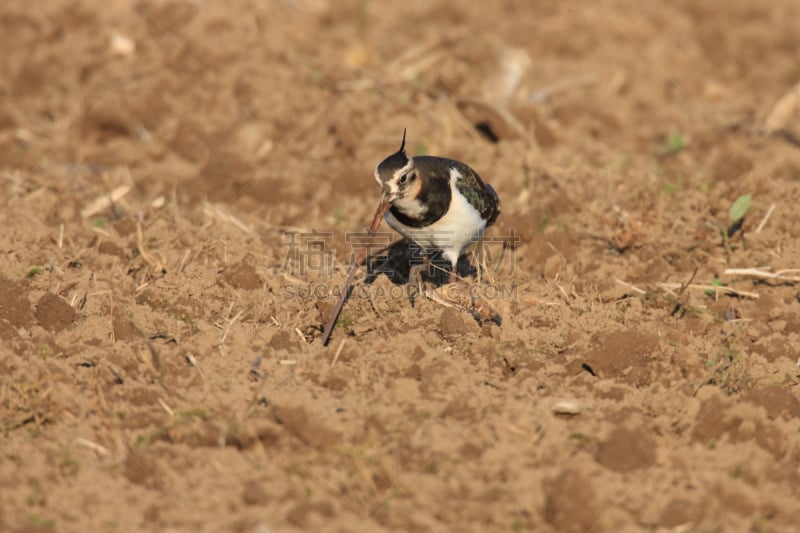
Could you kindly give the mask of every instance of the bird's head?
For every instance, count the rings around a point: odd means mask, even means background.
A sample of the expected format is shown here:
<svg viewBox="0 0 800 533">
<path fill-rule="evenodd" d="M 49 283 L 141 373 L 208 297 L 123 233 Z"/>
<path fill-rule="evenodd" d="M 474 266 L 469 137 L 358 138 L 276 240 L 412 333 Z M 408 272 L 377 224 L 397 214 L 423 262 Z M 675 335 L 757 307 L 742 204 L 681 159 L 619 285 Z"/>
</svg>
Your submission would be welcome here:
<svg viewBox="0 0 800 533">
<path fill-rule="evenodd" d="M 414 160 L 405 152 L 405 139 L 406 133 L 405 128 L 400 149 L 386 158 L 376 166 L 374 175 L 376 180 L 381 187 L 385 201 L 390 202 L 403 198 L 414 197 L 420 188 L 417 172 L 414 167 Z"/>
</svg>

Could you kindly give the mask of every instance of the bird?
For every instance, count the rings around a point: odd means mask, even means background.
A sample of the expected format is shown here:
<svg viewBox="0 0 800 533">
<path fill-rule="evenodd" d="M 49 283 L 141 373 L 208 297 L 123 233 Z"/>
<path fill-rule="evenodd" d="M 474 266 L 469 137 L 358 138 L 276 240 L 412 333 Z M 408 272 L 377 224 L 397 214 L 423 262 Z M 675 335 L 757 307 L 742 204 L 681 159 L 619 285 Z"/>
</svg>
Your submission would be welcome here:
<svg viewBox="0 0 800 533">
<path fill-rule="evenodd" d="M 384 217 L 388 225 L 402 236 L 420 247 L 426 262 L 431 254 L 438 252 L 452 265 L 448 283 L 457 282 L 457 261 L 468 246 L 480 239 L 486 228 L 494 224 L 500 213 L 500 199 L 491 185 L 485 184 L 478 174 L 466 164 L 456 160 L 433 156 L 409 156 L 405 149 L 406 141 L 406 130 L 404 130 L 400 149 L 383 160 L 375 167 L 374 176 L 381 188 L 384 202 L 391 204 Z"/>
</svg>

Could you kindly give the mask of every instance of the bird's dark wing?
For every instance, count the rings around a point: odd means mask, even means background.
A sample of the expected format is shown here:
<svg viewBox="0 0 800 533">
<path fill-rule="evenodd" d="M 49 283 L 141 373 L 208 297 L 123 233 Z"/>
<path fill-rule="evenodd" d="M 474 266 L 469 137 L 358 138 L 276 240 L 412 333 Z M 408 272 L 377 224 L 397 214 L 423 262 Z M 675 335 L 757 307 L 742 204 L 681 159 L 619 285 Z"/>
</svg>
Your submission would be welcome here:
<svg viewBox="0 0 800 533">
<path fill-rule="evenodd" d="M 487 222 L 487 226 L 492 225 L 496 220 L 500 212 L 499 209 L 500 201 L 498 196 L 494 189 L 489 185 L 484 183 L 476 172 L 468 166 L 458 162 L 455 162 L 460 174 L 462 178 L 456 181 L 456 187 L 466 198 L 469 202 L 481 215 Z"/>
<path fill-rule="evenodd" d="M 462 177 L 456 181 L 456 188 L 481 215 L 487 222 L 487 226 L 495 222 L 500 212 L 499 207 L 500 201 L 498 196 L 492 187 L 485 184 L 474 170 L 467 165 L 458 161 L 444 158 L 425 156 L 416 156 L 415 160 L 416 168 L 426 174 L 426 181 L 431 185 L 435 183 L 440 186 L 434 188 L 439 189 L 445 184 L 449 187 L 451 169 L 455 168 Z"/>
</svg>

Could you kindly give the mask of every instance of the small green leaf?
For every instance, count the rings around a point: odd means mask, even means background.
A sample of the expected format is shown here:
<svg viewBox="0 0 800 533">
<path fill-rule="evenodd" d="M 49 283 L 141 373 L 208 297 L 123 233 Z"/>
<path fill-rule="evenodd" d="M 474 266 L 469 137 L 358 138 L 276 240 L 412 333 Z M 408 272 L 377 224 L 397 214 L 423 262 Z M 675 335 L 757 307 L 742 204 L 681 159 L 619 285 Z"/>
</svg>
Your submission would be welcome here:
<svg viewBox="0 0 800 533">
<path fill-rule="evenodd" d="M 30 268 L 26 274 L 26 278 L 32 278 L 40 274 L 44 271 L 43 268 L 36 266 Z"/>
<path fill-rule="evenodd" d="M 686 144 L 684 136 L 679 132 L 675 132 L 670 134 L 665 143 L 660 146 L 660 151 L 662 155 L 672 154 L 676 153 L 680 151 L 684 148 Z"/>
<path fill-rule="evenodd" d="M 674 152 L 680 151 L 684 146 L 685 143 L 683 135 L 679 132 L 675 132 L 669 136 L 667 144 L 669 151 Z"/>
<path fill-rule="evenodd" d="M 538 230 L 540 233 L 544 233 L 544 232 L 550 223 L 551 221 L 549 215 L 545 213 L 540 218 L 537 225 Z"/>
<path fill-rule="evenodd" d="M 711 286 L 717 287 L 721 287 L 726 285 L 716 276 L 714 276 L 714 277 L 711 281 Z M 713 297 L 715 295 L 715 291 L 713 290 L 706 290 L 705 293 L 706 294 Z"/>
<path fill-rule="evenodd" d="M 750 206 L 752 199 L 752 194 L 746 194 L 738 197 L 732 205 L 729 210 L 729 216 L 731 221 L 735 222 L 743 218 Z"/>
</svg>

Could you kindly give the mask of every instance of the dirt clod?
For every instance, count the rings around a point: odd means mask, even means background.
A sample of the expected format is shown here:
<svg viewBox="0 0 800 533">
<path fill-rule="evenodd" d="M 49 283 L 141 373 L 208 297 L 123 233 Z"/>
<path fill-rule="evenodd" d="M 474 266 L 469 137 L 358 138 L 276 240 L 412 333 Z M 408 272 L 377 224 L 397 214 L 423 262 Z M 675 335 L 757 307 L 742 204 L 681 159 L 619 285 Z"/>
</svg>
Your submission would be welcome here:
<svg viewBox="0 0 800 533">
<path fill-rule="evenodd" d="M 656 443 L 650 434 L 639 428 L 630 428 L 623 426 L 617 426 L 601 444 L 596 458 L 599 463 L 613 471 L 626 472 L 651 466 L 656 463 Z"/>
<path fill-rule="evenodd" d="M 126 458 L 124 464 L 124 475 L 133 484 L 149 488 L 161 488 L 163 485 L 160 475 L 160 470 L 155 460 L 147 453 L 140 451 L 132 451 Z"/>
<path fill-rule="evenodd" d="M 298 339 L 294 334 L 286 330 L 282 330 L 274 334 L 267 345 L 275 351 L 285 350 L 289 351 L 296 348 L 299 344 Z"/>
<path fill-rule="evenodd" d="M 544 515 L 546 519 L 556 530 L 573 533 L 577 533 L 590 530 L 595 526 L 598 517 L 594 502 L 595 496 L 591 481 L 584 475 L 574 470 L 566 470 L 553 479 L 545 482 L 543 487 L 546 497 Z"/>
<path fill-rule="evenodd" d="M 280 424 L 293 435 L 297 437 L 307 444 L 317 447 L 327 447 L 336 444 L 339 440 L 337 434 L 314 417 L 310 415 L 304 407 L 300 406 L 284 407 L 274 406 L 273 411 L 276 422 Z"/>
<path fill-rule="evenodd" d="M 679 526 L 691 526 L 699 522 L 703 514 L 703 507 L 700 503 L 681 498 L 677 498 L 669 501 L 662 512 L 659 521 L 660 526 L 668 528 L 675 528 Z"/>
<path fill-rule="evenodd" d="M 443 310 L 440 317 L 440 325 L 442 333 L 449 335 L 455 335 L 463 333 L 466 329 L 466 325 L 460 313 L 455 309 L 447 307 Z"/>
<path fill-rule="evenodd" d="M 23 289 L 19 284 L 5 279 L 0 278 L 0 320 L 7 320 L 13 327 L 17 328 L 22 327 L 29 328 L 32 321 L 31 307 Z"/>
<path fill-rule="evenodd" d="M 57 296 L 51 293 L 47 293 L 38 300 L 36 307 L 35 315 L 41 326 L 51 331 L 56 332 L 61 331 L 72 324 L 76 317 L 76 313 L 73 307 Z"/>
<path fill-rule="evenodd" d="M 592 340 L 593 347 L 586 357 L 586 362 L 599 377 L 621 378 L 631 384 L 644 385 L 650 382 L 650 371 L 649 366 L 652 355 L 657 346 L 657 339 L 651 335 L 635 332 L 618 331 L 607 333 L 600 333 L 595 335 Z"/>
<path fill-rule="evenodd" d="M 127 317 L 125 312 L 115 308 L 113 315 L 112 322 L 114 337 L 117 341 L 129 341 L 133 339 L 142 337 L 142 333 L 128 317 Z"/>
<path fill-rule="evenodd" d="M 767 385 L 754 388 L 742 396 L 743 400 L 750 402 L 765 408 L 769 417 L 773 419 L 779 417 L 787 417 L 796 418 L 800 417 L 800 401 L 791 391 L 784 387 L 777 385 Z"/>
<path fill-rule="evenodd" d="M 266 504 L 269 499 L 269 495 L 264 488 L 264 483 L 258 481 L 252 480 L 245 482 L 244 487 L 243 486 L 242 498 L 245 504 L 253 506 L 258 506 Z"/>
<path fill-rule="evenodd" d="M 324 526 L 326 520 L 334 516 L 334 510 L 330 503 L 324 502 L 309 502 L 307 503 L 302 503 L 292 508 L 287 515 L 288 522 L 297 527 L 317 529 Z"/>
<path fill-rule="evenodd" d="M 254 266 L 248 263 L 243 262 L 226 269 L 222 275 L 223 279 L 229 284 L 235 288 L 249 290 L 255 290 L 262 287 L 262 281 L 260 277 L 257 273 Z"/>
</svg>

